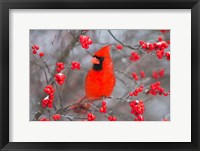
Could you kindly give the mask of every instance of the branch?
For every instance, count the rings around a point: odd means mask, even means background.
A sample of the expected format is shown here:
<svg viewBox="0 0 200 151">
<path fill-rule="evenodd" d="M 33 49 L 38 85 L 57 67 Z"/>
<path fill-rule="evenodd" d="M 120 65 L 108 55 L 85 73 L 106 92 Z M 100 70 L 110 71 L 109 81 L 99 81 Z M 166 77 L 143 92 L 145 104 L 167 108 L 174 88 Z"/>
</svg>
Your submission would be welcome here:
<svg viewBox="0 0 200 151">
<path fill-rule="evenodd" d="M 138 47 L 133 47 L 129 45 L 127 45 L 122 42 L 114 36 L 112 32 L 109 30 L 108 29 L 109 34 L 119 43 L 124 47 L 126 47 L 130 49 L 137 50 L 143 52 L 145 52 L 141 49 L 138 48 L 140 48 L 140 44 Z"/>
<path fill-rule="evenodd" d="M 138 51 L 143 52 L 141 53 L 146 53 L 152 55 L 156 55 L 156 54 L 151 52 L 147 52 L 142 49 L 140 49 L 140 45 L 139 45 L 135 47 L 133 47 L 129 45 L 127 45 L 119 40 L 119 39 L 116 38 L 110 30 L 108 30 L 109 33 L 113 38 L 114 39 L 124 47 Z"/>
<path fill-rule="evenodd" d="M 50 83 L 54 82 L 56 86 L 56 88 L 59 94 L 59 99 L 61 108 L 63 108 L 62 101 L 61 97 L 60 92 L 56 84 L 56 82 L 53 75 L 52 74 L 49 67 L 44 59 L 40 58 L 40 62 L 42 62 L 45 67 L 46 67 L 48 72 L 52 78 L 51 77 Z M 30 41 L 31 47 L 33 46 L 33 45 Z M 39 56 L 38 52 L 37 53 Z M 51 82 L 51 80 L 52 80 L 52 81 Z M 55 108 L 55 105 L 54 106 Z"/>
</svg>

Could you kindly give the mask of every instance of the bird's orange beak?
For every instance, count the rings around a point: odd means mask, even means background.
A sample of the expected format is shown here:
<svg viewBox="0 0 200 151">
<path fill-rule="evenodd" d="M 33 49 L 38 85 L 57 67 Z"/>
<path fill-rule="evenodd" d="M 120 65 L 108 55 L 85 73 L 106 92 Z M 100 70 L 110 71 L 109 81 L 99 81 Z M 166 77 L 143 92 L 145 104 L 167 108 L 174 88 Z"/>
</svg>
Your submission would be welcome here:
<svg viewBox="0 0 200 151">
<path fill-rule="evenodd" d="M 100 64 L 99 60 L 95 57 L 93 57 L 91 61 L 93 64 Z"/>
</svg>

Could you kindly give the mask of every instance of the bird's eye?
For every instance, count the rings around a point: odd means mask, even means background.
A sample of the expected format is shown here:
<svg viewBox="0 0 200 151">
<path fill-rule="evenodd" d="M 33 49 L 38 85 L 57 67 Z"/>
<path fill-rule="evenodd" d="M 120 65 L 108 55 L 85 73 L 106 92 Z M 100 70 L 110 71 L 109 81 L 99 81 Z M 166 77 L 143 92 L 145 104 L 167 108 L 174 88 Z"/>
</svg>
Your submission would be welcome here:
<svg viewBox="0 0 200 151">
<path fill-rule="evenodd" d="M 98 60 L 102 62 L 104 59 L 104 57 L 100 57 L 95 55 L 93 57 L 97 58 Z"/>
</svg>

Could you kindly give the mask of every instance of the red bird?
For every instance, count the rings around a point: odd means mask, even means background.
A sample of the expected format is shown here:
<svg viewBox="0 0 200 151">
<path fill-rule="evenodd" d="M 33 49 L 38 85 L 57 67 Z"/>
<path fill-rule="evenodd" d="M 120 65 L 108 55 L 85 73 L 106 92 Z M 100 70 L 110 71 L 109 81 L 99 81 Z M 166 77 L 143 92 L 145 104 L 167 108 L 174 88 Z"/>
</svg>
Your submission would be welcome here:
<svg viewBox="0 0 200 151">
<path fill-rule="evenodd" d="M 78 107 L 79 108 L 85 108 L 85 109 L 89 108 L 90 105 L 83 103 L 80 102 L 83 100 L 87 100 L 92 101 L 100 99 L 102 97 L 108 97 L 112 94 L 115 84 L 116 81 L 114 72 L 114 68 L 111 56 L 110 55 L 110 46 L 108 45 L 103 47 L 94 54 L 92 59 L 91 61 L 93 64 L 93 66 L 88 72 L 85 79 L 85 92 L 86 94 L 84 98 L 82 98 L 79 102 L 81 103 L 77 106 L 73 106 L 73 109 Z"/>
<path fill-rule="evenodd" d="M 85 81 L 85 86 L 86 98 L 89 100 L 93 100 L 98 99 L 105 96 L 106 97 L 110 96 L 112 94 L 115 84 L 115 78 L 114 69 L 111 56 L 110 55 L 110 47 L 109 45 L 103 47 L 95 53 L 92 60 L 91 60 L 93 64 L 93 68 L 88 71 Z"/>
</svg>

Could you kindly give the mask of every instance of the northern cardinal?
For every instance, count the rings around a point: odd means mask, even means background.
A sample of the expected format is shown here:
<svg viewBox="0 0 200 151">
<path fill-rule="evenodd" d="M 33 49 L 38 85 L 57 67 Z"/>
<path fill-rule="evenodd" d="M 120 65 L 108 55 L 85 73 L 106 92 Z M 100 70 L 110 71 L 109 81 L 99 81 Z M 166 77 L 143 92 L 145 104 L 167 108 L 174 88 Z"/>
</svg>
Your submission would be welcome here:
<svg viewBox="0 0 200 151">
<path fill-rule="evenodd" d="M 83 100 L 85 100 L 94 101 L 102 98 L 103 97 L 108 97 L 112 94 L 115 84 L 116 81 L 114 72 L 114 68 L 111 56 L 110 55 L 110 46 L 108 45 L 101 48 L 101 49 L 94 53 L 93 57 L 91 61 L 93 64 L 93 66 L 88 72 L 85 79 L 85 91 L 86 95 L 80 100 L 79 101 L 78 105 L 75 105 L 70 108 L 75 109 L 81 108 L 84 109 L 87 109 L 91 106 L 87 103 L 83 102 Z"/>
</svg>

